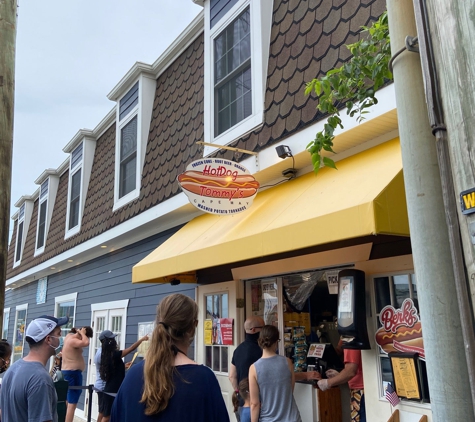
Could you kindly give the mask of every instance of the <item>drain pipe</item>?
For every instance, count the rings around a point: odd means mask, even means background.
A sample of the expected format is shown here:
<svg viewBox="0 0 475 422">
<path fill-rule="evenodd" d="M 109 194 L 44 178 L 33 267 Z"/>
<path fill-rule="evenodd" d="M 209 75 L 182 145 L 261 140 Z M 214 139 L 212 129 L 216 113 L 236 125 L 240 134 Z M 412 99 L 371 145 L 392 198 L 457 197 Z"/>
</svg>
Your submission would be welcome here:
<svg viewBox="0 0 475 422">
<path fill-rule="evenodd" d="M 411 52 L 404 52 L 393 61 L 395 90 L 408 213 L 422 324 L 433 420 L 435 422 L 465 422 L 475 420 L 473 411 L 460 317 L 459 306 L 454 294 L 455 286 L 449 241 L 436 148 L 430 126 L 424 92 L 421 65 L 418 55 Z M 417 36 L 413 0 L 387 0 L 392 55 L 405 46 L 407 36 Z"/>
<path fill-rule="evenodd" d="M 454 272 L 456 290 L 460 313 L 465 355 L 468 369 L 468 375 L 471 387 L 472 404 L 475 414 L 475 342 L 473 312 L 469 298 L 470 294 L 465 269 L 462 245 L 451 165 L 448 144 L 448 140 L 438 78 L 429 26 L 426 0 L 414 0 L 415 15 L 419 38 L 420 56 L 424 80 L 429 119 L 433 134 L 435 135 L 437 152 L 450 245 L 451 254 Z"/>
</svg>

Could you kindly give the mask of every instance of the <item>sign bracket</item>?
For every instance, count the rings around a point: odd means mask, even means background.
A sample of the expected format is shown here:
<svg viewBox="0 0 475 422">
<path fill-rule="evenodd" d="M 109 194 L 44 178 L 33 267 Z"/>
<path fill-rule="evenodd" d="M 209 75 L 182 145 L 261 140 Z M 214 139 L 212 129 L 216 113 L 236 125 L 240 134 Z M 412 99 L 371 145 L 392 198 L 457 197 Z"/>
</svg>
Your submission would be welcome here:
<svg viewBox="0 0 475 422">
<path fill-rule="evenodd" d="M 259 166 L 258 153 L 256 152 L 243 149 L 234 147 L 219 145 L 202 141 L 197 141 L 196 144 L 215 148 L 220 149 L 230 150 L 232 151 L 239 152 L 247 154 L 252 155 L 255 157 L 256 169 L 256 171 L 259 171 Z"/>
</svg>

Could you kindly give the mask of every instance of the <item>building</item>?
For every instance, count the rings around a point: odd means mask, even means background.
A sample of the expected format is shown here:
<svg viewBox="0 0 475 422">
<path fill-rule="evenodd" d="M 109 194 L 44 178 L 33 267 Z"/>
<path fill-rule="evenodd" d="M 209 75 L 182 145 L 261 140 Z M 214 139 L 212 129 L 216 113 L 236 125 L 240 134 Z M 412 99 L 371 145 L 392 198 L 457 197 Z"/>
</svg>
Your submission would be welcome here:
<svg viewBox="0 0 475 422">
<path fill-rule="evenodd" d="M 23 332 L 26 323 L 43 313 L 72 316 L 71 326 L 93 325 L 96 338 L 84 353 L 88 366 L 83 378 L 92 384 L 96 373 L 91 358 L 98 346 L 97 334 L 105 328 L 118 332 L 121 348 L 152 328 L 157 302 L 171 292 L 182 292 L 197 299 L 201 311 L 195 348 L 196 360 L 211 367 L 216 373 L 229 408 L 232 389 L 226 376 L 233 350 L 243 338 L 242 325 L 247 314 L 259 312 L 282 329 L 296 317 L 282 295 L 289 295 L 291 283 L 303 283 L 305 273 L 316 285 L 305 306 L 317 306 L 312 313 L 307 307 L 308 321 L 297 321 L 333 341 L 335 336 L 336 296 L 329 294 L 326 280 L 330 272 L 346 267 L 365 271 L 368 314 L 367 322 L 372 348 L 362 353 L 369 420 L 385 421 L 392 415 L 389 403 L 384 399 L 384 384 L 392 378 L 388 357 L 374 343 L 378 313 L 386 305 L 400 306 L 405 298 L 417 299 L 407 220 L 393 86 L 381 89 L 378 105 L 361 126 L 348 118 L 334 142 L 338 171 L 323 168 L 315 178 L 306 145 L 323 126 L 323 116 L 316 111 L 317 99 L 303 95 L 305 82 L 341 64 L 350 56 L 344 45 L 358 40 L 360 27 L 378 18 L 385 8 L 384 0 L 308 1 L 195 0 L 204 10 L 154 64 L 136 63 L 107 96 L 117 104 L 93 130 L 81 129 L 63 150 L 71 156 L 57 169 L 46 169 L 37 179 L 38 191 L 19 199 L 9 254 L 3 336 L 14 343 L 14 360 L 25 354 Z M 190 162 L 209 155 L 245 165 L 260 183 L 261 189 L 249 210 L 232 216 L 201 215 L 181 191 L 176 180 Z M 305 421 L 320 415 L 327 400 L 308 385 L 300 384 L 294 393 Z M 207 344 L 205 321 L 217 317 L 234 319 L 232 345 Z M 432 415 L 426 396 L 415 402 L 405 401 L 400 406 L 402 421 L 414 420 L 415 414 Z M 294 158 L 280 159 L 274 147 L 288 145 Z M 77 415 L 83 418 L 89 405 L 82 396 Z M 290 179 L 282 174 L 288 168 L 296 169 L 296 177 Z M 344 414 L 348 406 L 342 389 L 341 407 Z M 221 149 L 225 145 L 242 150 Z"/>
</svg>

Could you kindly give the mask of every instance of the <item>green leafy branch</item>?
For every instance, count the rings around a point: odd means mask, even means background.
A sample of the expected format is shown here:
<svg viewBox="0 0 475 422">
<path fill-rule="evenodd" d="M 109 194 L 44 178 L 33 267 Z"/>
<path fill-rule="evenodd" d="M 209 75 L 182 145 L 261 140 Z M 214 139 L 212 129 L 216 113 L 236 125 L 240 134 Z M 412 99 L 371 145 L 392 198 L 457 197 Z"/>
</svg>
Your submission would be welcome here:
<svg viewBox="0 0 475 422">
<path fill-rule="evenodd" d="M 319 103 L 317 109 L 328 115 L 323 131 L 318 132 L 314 140 L 306 146 L 311 155 L 314 172 L 317 173 L 322 165 L 336 169 L 335 161 L 322 155 L 322 150 L 334 153 L 333 146 L 334 132 L 338 127 L 343 128 L 342 121 L 340 117 L 340 109 L 346 108 L 347 114 L 351 117 L 355 116 L 359 124 L 364 120 L 369 108 L 378 103 L 375 93 L 387 80 L 392 80 L 393 78 L 388 66 L 391 56 L 387 12 L 385 12 L 370 27 L 362 26 L 362 32 L 368 34 L 358 42 L 346 46 L 350 51 L 352 55 L 351 59 L 339 68 L 328 71 L 323 77 L 314 79 L 306 84 L 305 94 L 308 95 L 313 92 L 319 97 Z"/>
</svg>

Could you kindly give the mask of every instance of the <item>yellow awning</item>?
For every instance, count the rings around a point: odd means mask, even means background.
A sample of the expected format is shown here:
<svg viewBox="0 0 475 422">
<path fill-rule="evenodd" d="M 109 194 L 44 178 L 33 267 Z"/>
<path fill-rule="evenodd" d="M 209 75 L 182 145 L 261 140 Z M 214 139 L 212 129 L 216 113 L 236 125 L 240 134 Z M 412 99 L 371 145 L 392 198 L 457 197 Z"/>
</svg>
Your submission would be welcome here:
<svg viewBox="0 0 475 422">
<path fill-rule="evenodd" d="M 193 273 L 197 270 L 300 249 L 332 242 L 369 235 L 384 234 L 408 236 L 409 232 L 399 140 L 395 139 L 361 153 L 338 162 L 338 170 L 322 168 L 317 177 L 311 173 L 259 193 L 250 209 L 239 214 L 231 216 L 203 215 L 193 219 L 164 243 L 133 267 L 132 276 L 133 283 L 148 282 L 169 282 L 175 275 L 186 274 L 190 277 L 187 281 L 193 281 Z"/>
</svg>

